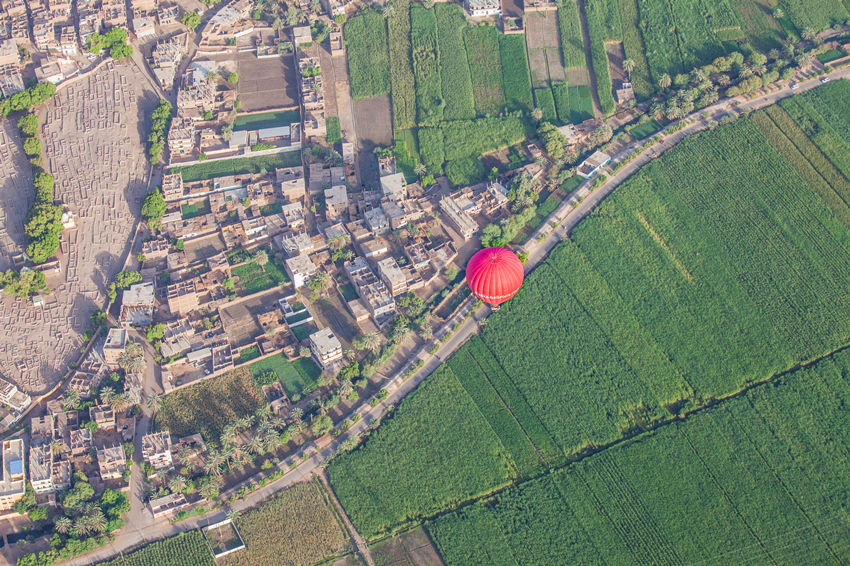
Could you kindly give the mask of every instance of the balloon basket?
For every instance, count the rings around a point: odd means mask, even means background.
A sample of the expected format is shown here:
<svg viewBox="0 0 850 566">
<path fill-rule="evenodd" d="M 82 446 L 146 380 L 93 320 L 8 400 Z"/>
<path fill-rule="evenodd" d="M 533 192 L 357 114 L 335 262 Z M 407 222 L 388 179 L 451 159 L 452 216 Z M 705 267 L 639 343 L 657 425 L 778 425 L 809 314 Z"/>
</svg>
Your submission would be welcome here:
<svg viewBox="0 0 850 566">
<path fill-rule="evenodd" d="M 494 311 L 499 311 L 501 307 L 500 305 L 496 305 L 491 307 L 491 311 L 496 312 Z"/>
</svg>

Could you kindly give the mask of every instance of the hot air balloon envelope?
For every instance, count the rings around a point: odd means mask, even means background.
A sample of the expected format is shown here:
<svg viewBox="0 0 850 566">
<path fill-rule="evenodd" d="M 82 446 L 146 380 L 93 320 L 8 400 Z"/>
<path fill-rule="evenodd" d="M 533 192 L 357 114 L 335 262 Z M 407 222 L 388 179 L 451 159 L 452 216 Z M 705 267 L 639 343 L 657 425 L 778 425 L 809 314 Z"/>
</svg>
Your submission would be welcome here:
<svg viewBox="0 0 850 566">
<path fill-rule="evenodd" d="M 519 291 L 524 279 L 524 268 L 517 255 L 506 249 L 497 247 L 490 247 L 477 252 L 470 260 L 467 266 L 466 274 L 467 282 L 474 296 L 494 306 L 498 306 L 511 298 Z"/>
</svg>

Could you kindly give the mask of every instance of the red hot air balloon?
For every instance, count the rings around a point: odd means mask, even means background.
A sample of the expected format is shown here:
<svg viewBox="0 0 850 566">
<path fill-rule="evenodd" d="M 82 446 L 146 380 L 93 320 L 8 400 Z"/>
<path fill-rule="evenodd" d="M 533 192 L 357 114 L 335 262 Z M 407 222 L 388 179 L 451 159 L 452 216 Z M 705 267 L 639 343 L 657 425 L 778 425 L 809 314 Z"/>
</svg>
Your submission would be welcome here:
<svg viewBox="0 0 850 566">
<path fill-rule="evenodd" d="M 524 279 L 524 268 L 517 255 L 508 250 L 498 247 L 491 247 L 479 251 L 470 260 L 467 266 L 466 274 L 467 282 L 474 296 L 494 306 L 498 306 L 512 298 L 519 291 Z"/>
</svg>

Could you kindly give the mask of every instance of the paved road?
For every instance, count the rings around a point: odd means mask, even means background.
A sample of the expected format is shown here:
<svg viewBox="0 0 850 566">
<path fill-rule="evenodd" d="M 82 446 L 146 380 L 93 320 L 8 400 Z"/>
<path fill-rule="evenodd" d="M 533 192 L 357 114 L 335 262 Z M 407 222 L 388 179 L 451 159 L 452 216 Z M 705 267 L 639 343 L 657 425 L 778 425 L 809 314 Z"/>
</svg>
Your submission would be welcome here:
<svg viewBox="0 0 850 566">
<path fill-rule="evenodd" d="M 358 437 L 372 426 L 389 407 L 396 404 L 420 384 L 474 334 L 479 331 L 479 322 L 485 319 L 491 311 L 486 305 L 464 321 L 463 317 L 472 309 L 473 300 L 468 300 L 454 317 L 435 333 L 436 338 L 443 336 L 454 323 L 462 321 L 461 326 L 439 349 L 434 356 L 427 356 L 423 367 L 391 393 L 388 398 L 328 445 L 317 451 L 305 445 L 309 458 L 282 478 L 251 494 L 247 499 L 222 508 L 199 518 L 192 518 L 174 525 L 169 525 L 166 518 L 154 522 L 148 510 L 143 509 L 139 498 L 143 483 L 138 466 L 134 466 L 132 497 L 133 507 L 127 520 L 128 526 L 118 535 L 113 543 L 93 553 L 65 563 L 72 566 L 96 563 L 146 541 L 157 540 L 223 520 L 228 510 L 244 511 L 292 484 L 310 479 L 323 463 L 334 454 L 342 443 L 350 437 Z M 567 205 L 556 210 L 530 239 L 526 249 L 530 253 L 525 264 L 526 273 L 530 272 L 569 231 L 582 218 L 636 170 L 688 136 L 705 129 L 706 125 L 700 111 L 687 117 L 699 119 L 675 134 L 667 137 L 664 144 L 658 144 L 615 173 L 609 175 L 609 179 L 604 185 L 588 195 L 577 208 L 567 211 Z M 786 88 L 739 105 L 736 111 L 727 98 L 709 108 L 713 120 L 749 108 L 756 109 L 820 85 L 820 78 L 804 81 L 794 90 Z M 549 227 L 549 223 L 559 217 L 563 219 L 554 230 L 549 231 L 544 241 L 539 244 L 534 238 Z M 830 79 L 850 78 L 850 67 L 830 73 Z M 141 450 L 139 433 L 133 461 L 139 462 Z M 154 378 L 146 379 L 146 394 L 150 393 Z M 138 427 L 147 426 L 146 408 Z M 616 157 L 624 156 L 640 143 L 633 144 Z M 406 369 L 419 358 L 415 357 L 398 374 L 403 374 Z M 586 187 L 585 182 L 576 191 Z"/>
</svg>

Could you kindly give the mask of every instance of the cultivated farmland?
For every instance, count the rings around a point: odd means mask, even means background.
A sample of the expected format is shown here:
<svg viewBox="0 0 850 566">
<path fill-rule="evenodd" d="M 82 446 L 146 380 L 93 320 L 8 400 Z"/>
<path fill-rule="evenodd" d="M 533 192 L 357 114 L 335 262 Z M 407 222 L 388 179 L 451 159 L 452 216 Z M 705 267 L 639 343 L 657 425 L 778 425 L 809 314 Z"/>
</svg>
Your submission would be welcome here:
<svg viewBox="0 0 850 566">
<path fill-rule="evenodd" d="M 390 60 L 387 39 L 387 26 L 385 18 L 376 11 L 366 10 L 349 20 L 345 26 L 346 53 L 348 58 L 351 92 L 353 99 L 367 98 L 384 95 L 390 93 Z"/>
<path fill-rule="evenodd" d="M 571 1 L 564 2 L 562 6 L 558 8 L 558 18 L 564 66 L 570 68 L 582 68 L 586 66 L 586 61 L 583 37 L 579 18 L 578 3 Z"/>
<path fill-rule="evenodd" d="M 506 492 L 485 508 L 471 507 L 438 520 L 433 531 L 448 564 L 596 564 L 595 547 L 612 553 L 606 564 L 693 563 L 729 551 L 751 549 L 806 526 L 805 515 L 837 513 L 845 492 L 813 493 L 811 504 L 801 502 L 807 488 L 794 486 L 792 507 L 769 477 L 790 471 L 786 464 L 759 470 L 742 444 L 740 459 L 729 461 L 751 425 L 743 408 L 733 430 L 720 412 L 733 397 L 760 382 L 788 383 L 787 371 L 846 347 L 850 329 L 850 232 L 822 195 L 838 183 L 850 138 L 849 85 L 841 81 L 794 100 L 806 113 L 798 116 L 787 110 L 781 127 L 766 113 L 688 138 L 628 179 L 528 276 L 523 287 L 453 359 L 404 402 L 362 447 L 333 461 L 330 475 L 357 528 L 372 536 L 459 503 L 501 484 L 603 449 L 604 454 L 587 460 L 587 476 L 576 476 L 577 467 Z M 449 438 L 455 433 L 436 428 L 421 444 L 424 413 L 430 424 L 487 422 L 464 434 L 478 443 L 475 451 L 465 442 L 463 457 Z M 806 417 L 813 400 L 790 401 L 802 429 L 824 419 L 842 421 L 841 402 L 817 393 L 829 417 Z M 791 441 L 770 448 L 768 459 L 787 454 L 808 470 L 826 456 L 824 439 L 810 451 L 788 451 Z M 591 467 L 590 462 L 616 460 L 655 442 L 657 447 L 632 457 L 624 471 Z M 691 428 L 691 417 L 680 426 L 677 417 L 689 413 L 706 414 L 705 431 L 718 430 L 717 439 Z M 607 448 L 657 425 L 663 430 L 629 447 Z M 718 510 L 686 524 L 678 507 Z M 765 505 L 751 505 L 735 517 L 736 502 L 759 501 L 749 494 L 765 488 Z M 846 460 L 837 455 L 827 466 L 837 478 L 846 477 Z M 843 438 L 850 429 L 838 424 L 822 438 Z M 777 424 L 789 419 L 774 410 L 761 413 Z M 820 190 L 808 186 L 816 171 L 824 171 Z M 799 137 L 806 127 L 816 141 L 804 146 Z M 612 534 L 604 516 L 626 526 Z M 643 473 L 639 463 L 658 462 L 654 472 Z M 623 541 L 644 528 L 660 535 L 635 535 L 635 542 Z M 633 493 L 615 491 L 634 480 Z M 774 389 L 757 385 L 749 395 Z M 712 486 L 703 499 L 698 485 Z M 503 556 L 500 548 L 524 550 Z M 665 480 L 662 474 L 676 474 L 680 481 Z M 491 456 L 495 444 L 505 460 Z M 710 529 L 729 524 L 729 533 Z M 579 525 L 564 532 L 555 525 Z M 815 388 L 830 392 L 830 383 Z"/>
<path fill-rule="evenodd" d="M 317 480 L 297 484 L 278 493 L 270 499 L 262 502 L 256 508 L 245 511 L 235 522 L 247 548 L 217 560 L 220 566 L 302 566 L 318 562 L 344 549 L 347 544 L 347 537 L 338 521 L 328 497 Z"/>
<path fill-rule="evenodd" d="M 521 35 L 499 35 L 500 57 L 502 63 L 504 92 L 508 110 L 522 109 L 528 112 L 533 106 L 531 83 L 525 50 L 524 39 Z"/>
<path fill-rule="evenodd" d="M 399 523 L 443 509 L 450 509 L 458 502 L 509 483 L 515 472 L 498 438 L 449 368 L 444 366 L 425 381 L 358 449 L 333 461 L 327 469 L 335 491 L 358 531 L 366 537 L 372 537 Z"/>
<path fill-rule="evenodd" d="M 465 39 L 476 109 L 479 115 L 494 114 L 501 112 L 505 105 L 501 60 L 499 54 L 499 31 L 492 26 L 467 27 L 465 34 Z"/>
<path fill-rule="evenodd" d="M 411 128 L 416 125 L 416 100 L 414 78 L 412 63 L 410 4 L 410 0 L 399 0 L 394 2 L 392 12 L 388 18 L 388 33 L 394 126 L 396 130 Z"/>
<path fill-rule="evenodd" d="M 212 378 L 173 392 L 164 397 L 157 415 L 157 426 L 162 430 L 169 430 L 173 436 L 180 437 L 201 433 L 206 442 L 217 444 L 221 433 L 227 424 L 237 419 L 255 413 L 266 401 L 255 385 L 253 379 L 253 373 L 248 368 L 240 368 L 218 377 Z"/>
<path fill-rule="evenodd" d="M 476 116 L 470 72 L 463 36 L 467 23 L 461 7 L 456 4 L 439 3 L 435 7 L 440 45 L 439 50 L 442 97 L 445 102 L 444 120 L 455 120 L 470 119 Z"/>
<path fill-rule="evenodd" d="M 442 91 L 437 46 L 437 23 L 434 9 L 426 9 L 420 5 L 414 3 L 410 8 L 411 26 L 412 58 L 416 89 L 417 117 L 418 124 L 435 124 L 443 119 Z"/>
<path fill-rule="evenodd" d="M 199 530 L 194 530 L 160 541 L 151 543 L 138 550 L 123 554 L 123 556 L 106 562 L 99 563 L 98 566 L 216 566 L 215 561 L 205 539 Z"/>
<path fill-rule="evenodd" d="M 628 444 L 609 449 L 557 473 L 506 491 L 484 505 L 475 505 L 440 518 L 428 528 L 448 566 L 571 564 L 593 565 L 628 564 L 841 564 L 849 558 L 850 520 L 841 508 L 850 494 L 844 480 L 850 472 L 846 459 L 834 449 L 834 442 L 847 443 L 850 418 L 841 407 L 850 401 L 850 387 L 844 377 L 850 369 L 850 353 L 843 351 L 783 378 L 777 386 L 759 386 L 748 392 Z"/>
</svg>

